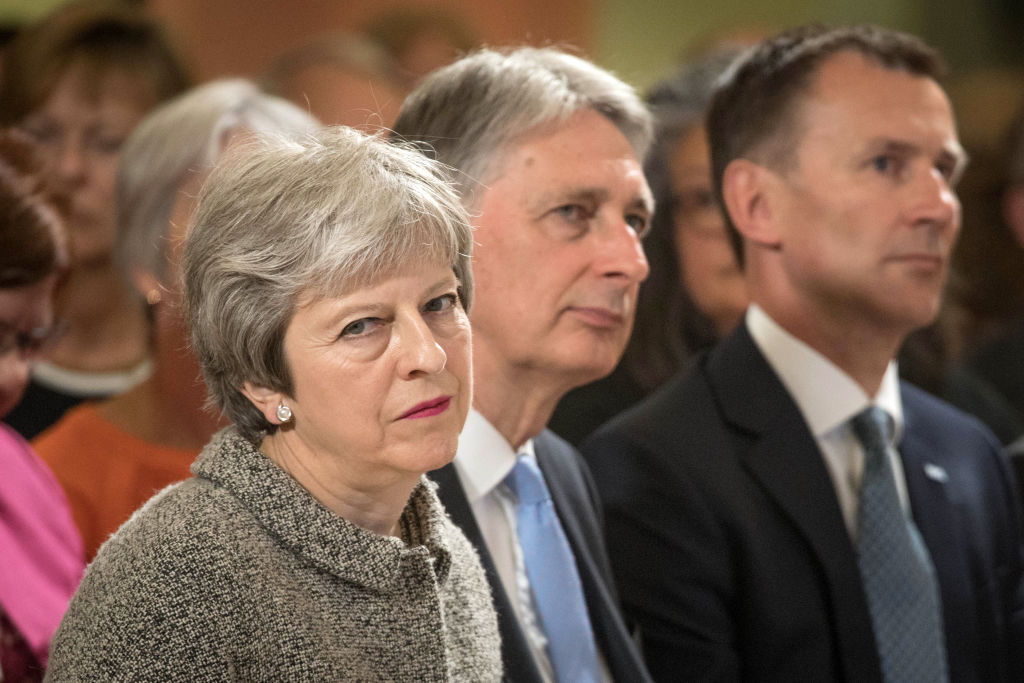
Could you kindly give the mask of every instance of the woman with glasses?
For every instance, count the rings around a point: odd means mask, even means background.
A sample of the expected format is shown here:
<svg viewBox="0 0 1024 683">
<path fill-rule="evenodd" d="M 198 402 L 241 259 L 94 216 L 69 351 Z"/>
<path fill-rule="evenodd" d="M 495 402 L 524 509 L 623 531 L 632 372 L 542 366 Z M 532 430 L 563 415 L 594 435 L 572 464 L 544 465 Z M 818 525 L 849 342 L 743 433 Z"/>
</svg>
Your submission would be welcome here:
<svg viewBox="0 0 1024 683">
<path fill-rule="evenodd" d="M 6 49 L 0 87 L 0 125 L 20 128 L 35 140 L 47 179 L 66 200 L 65 224 L 68 234 L 71 262 L 66 279 L 57 293 L 55 304 L 60 317 L 68 321 L 68 329 L 46 362 L 37 364 L 21 405 L 8 417 L 8 423 L 29 439 L 56 421 L 68 408 L 84 400 L 120 394 L 145 379 L 151 370 L 147 304 L 124 282 L 114 262 L 115 228 L 115 176 L 123 141 L 151 108 L 188 87 L 188 76 L 163 31 L 134 4 L 101 0 L 69 2 L 19 35 Z"/>
<path fill-rule="evenodd" d="M 318 126 L 307 113 L 287 101 L 262 93 L 253 83 L 239 78 L 212 81 L 187 92 L 158 107 L 139 124 L 124 145 L 118 171 L 116 260 L 138 293 L 150 303 L 152 372 L 146 380 L 125 392 L 105 400 L 76 405 L 32 443 L 63 486 L 83 540 L 87 560 L 92 560 L 101 544 L 157 490 L 188 477 L 190 465 L 222 421 L 218 414 L 204 410 L 205 389 L 196 360 L 189 347 L 181 307 L 182 289 L 181 258 L 186 232 L 199 189 L 213 164 L 234 140 L 256 133 L 302 134 Z"/>
<path fill-rule="evenodd" d="M 71 519 L 67 503 L 56 479 L 23 439 L 7 425 L 0 423 L 0 675 L 3 681 L 41 681 L 51 637 L 81 576 L 83 565 L 81 543 Z M 0 420 L 17 404 L 29 378 L 30 367 L 57 335 L 51 298 L 67 258 L 60 221 L 37 187 L 29 144 L 10 133 L 0 133 L 0 244 L 4 245 L 0 252 Z"/>
</svg>

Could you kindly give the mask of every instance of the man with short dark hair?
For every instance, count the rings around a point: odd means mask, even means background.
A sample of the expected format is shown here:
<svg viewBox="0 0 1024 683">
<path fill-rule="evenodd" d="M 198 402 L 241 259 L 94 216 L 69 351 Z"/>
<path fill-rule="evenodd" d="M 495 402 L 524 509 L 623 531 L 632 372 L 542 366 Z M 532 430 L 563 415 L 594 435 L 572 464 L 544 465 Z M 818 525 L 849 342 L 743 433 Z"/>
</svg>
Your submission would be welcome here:
<svg viewBox="0 0 1024 683">
<path fill-rule="evenodd" d="M 853 681 L 1015 681 L 1024 676 L 1024 609 L 1020 525 L 1012 480 L 994 438 L 976 421 L 898 380 L 894 358 L 905 336 L 935 317 L 961 217 L 954 187 L 965 163 L 950 105 L 940 85 L 938 55 L 911 36 L 872 27 L 807 27 L 770 38 L 739 60 L 716 95 L 708 117 L 714 181 L 740 249 L 753 302 L 740 329 L 646 402 L 607 425 L 583 445 L 605 502 L 611 555 L 627 612 L 641 624 L 648 666 L 660 680 Z"/>
<path fill-rule="evenodd" d="M 474 399 L 454 463 L 432 474 L 445 508 L 478 549 L 492 585 L 502 638 L 506 678 L 512 681 L 643 681 L 649 678 L 619 614 L 592 481 L 576 450 L 544 427 L 559 400 L 568 390 L 608 374 L 620 359 L 631 330 L 638 288 L 649 270 L 639 241 L 654 207 L 641 167 L 651 138 L 651 117 L 631 87 L 593 64 L 555 49 L 522 48 L 507 52 L 480 50 L 426 77 L 406 101 L 393 129 L 398 137 L 415 142 L 455 170 L 454 180 L 476 228 L 473 258 L 475 301 L 469 315 L 473 328 Z"/>
</svg>

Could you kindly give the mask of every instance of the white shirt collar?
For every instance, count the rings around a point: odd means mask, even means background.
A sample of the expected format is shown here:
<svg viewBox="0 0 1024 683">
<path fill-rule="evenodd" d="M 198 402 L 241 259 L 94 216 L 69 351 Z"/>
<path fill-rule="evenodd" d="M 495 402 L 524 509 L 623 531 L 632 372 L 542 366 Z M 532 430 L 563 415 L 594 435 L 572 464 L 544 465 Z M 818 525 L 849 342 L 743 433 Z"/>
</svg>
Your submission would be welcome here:
<svg viewBox="0 0 1024 683">
<path fill-rule="evenodd" d="M 457 453 L 453 461 L 464 487 L 470 503 L 474 503 L 499 486 L 514 467 L 518 453 L 525 453 L 535 458 L 533 440 L 529 439 L 517 453 L 500 433 L 478 410 L 470 409 L 465 425 L 460 435 Z"/>
<path fill-rule="evenodd" d="M 870 404 L 878 405 L 889 414 L 895 424 L 894 443 L 898 444 L 903 432 L 903 417 L 897 366 L 895 360 L 889 363 L 877 394 L 870 398 L 851 377 L 820 353 L 791 334 L 772 319 L 757 304 L 751 304 L 746 315 L 746 325 L 754 341 L 795 401 L 812 433 L 818 439 L 846 423 Z"/>
</svg>

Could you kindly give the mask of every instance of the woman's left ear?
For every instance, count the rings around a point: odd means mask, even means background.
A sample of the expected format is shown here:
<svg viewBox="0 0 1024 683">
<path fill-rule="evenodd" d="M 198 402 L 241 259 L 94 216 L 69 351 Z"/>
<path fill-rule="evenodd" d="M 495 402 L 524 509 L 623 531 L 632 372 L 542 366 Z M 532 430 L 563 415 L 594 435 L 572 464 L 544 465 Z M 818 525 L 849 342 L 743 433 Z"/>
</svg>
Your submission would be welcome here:
<svg viewBox="0 0 1024 683">
<path fill-rule="evenodd" d="M 162 299 L 164 288 L 157 278 L 149 271 L 138 268 L 132 268 L 131 277 L 132 283 L 136 291 L 151 305 L 159 303 Z"/>
<path fill-rule="evenodd" d="M 256 385 L 250 382 L 245 382 L 240 390 L 243 394 L 264 416 L 267 421 L 272 424 L 281 424 L 287 420 L 281 419 L 279 410 L 279 406 L 287 406 L 286 398 L 282 393 L 265 387 Z"/>
</svg>

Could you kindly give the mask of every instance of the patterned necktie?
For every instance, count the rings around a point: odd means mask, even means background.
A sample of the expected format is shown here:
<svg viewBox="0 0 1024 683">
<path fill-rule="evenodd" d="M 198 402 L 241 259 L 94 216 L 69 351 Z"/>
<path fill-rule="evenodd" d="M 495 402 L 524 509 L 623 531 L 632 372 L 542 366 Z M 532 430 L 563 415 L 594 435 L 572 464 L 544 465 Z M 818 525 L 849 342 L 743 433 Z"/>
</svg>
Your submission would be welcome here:
<svg viewBox="0 0 1024 683">
<path fill-rule="evenodd" d="M 939 589 L 929 554 L 912 521 L 905 515 L 901 506 L 887 449 L 890 430 L 889 417 L 881 408 L 870 406 L 851 420 L 853 430 L 864 447 L 865 459 L 858 514 L 858 562 L 871 614 L 875 637 L 885 680 L 890 683 L 941 683 L 948 680 Z"/>
<path fill-rule="evenodd" d="M 600 681 L 601 677 L 594 638 L 575 561 L 539 468 L 531 458 L 520 455 L 515 466 L 504 482 L 517 496 L 517 530 L 528 577 L 548 643 L 548 652 L 556 678 L 561 683 Z"/>
</svg>

